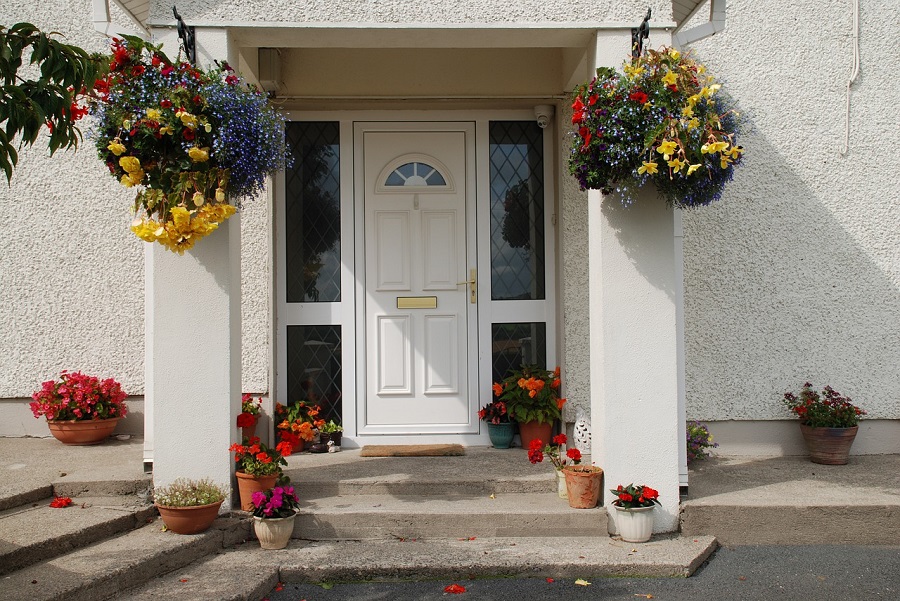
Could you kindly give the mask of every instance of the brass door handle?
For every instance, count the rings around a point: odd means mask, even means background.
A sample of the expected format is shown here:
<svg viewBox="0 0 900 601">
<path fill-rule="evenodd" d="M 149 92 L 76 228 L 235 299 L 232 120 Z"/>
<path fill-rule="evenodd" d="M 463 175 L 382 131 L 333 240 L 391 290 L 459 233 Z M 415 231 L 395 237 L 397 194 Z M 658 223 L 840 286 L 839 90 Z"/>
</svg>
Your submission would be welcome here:
<svg viewBox="0 0 900 601">
<path fill-rule="evenodd" d="M 477 272 L 475 268 L 470 268 L 470 279 L 462 282 L 458 282 L 457 285 L 469 285 L 470 289 L 470 302 L 474 304 L 477 302 Z"/>
</svg>

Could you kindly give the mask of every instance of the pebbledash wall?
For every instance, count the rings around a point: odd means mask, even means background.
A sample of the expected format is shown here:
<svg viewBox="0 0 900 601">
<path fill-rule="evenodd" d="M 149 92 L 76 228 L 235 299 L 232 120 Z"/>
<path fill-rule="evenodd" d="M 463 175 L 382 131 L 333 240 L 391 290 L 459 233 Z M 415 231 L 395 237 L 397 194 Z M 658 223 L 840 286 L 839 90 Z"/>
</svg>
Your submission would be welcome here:
<svg viewBox="0 0 900 601">
<path fill-rule="evenodd" d="M 861 76 L 851 89 L 850 152 L 841 157 L 846 84 L 852 62 L 850 2 L 802 0 L 789 6 L 773 1 L 729 1 L 725 31 L 693 45 L 698 57 L 725 83 L 745 117 L 746 161 L 719 204 L 683 214 L 687 417 L 708 421 L 724 454 L 801 453 L 799 434 L 778 403 L 782 391 L 796 389 L 807 379 L 820 386 L 829 383 L 869 410 L 853 452 L 900 452 L 900 420 L 900 394 L 894 385 L 900 358 L 900 233 L 896 211 L 900 193 L 894 179 L 900 158 L 885 150 L 885 133 L 896 131 L 900 84 L 891 74 L 886 30 L 899 19 L 888 7 L 863 6 L 860 21 Z M 130 194 L 107 175 L 86 139 L 83 149 L 48 158 L 42 146 L 24 152 L 11 187 L 0 186 L 0 435 L 46 434 L 45 426 L 31 416 L 23 401 L 40 382 L 67 368 L 116 376 L 133 396 L 134 419 L 122 425 L 139 433 L 144 361 L 143 318 L 144 297 L 143 244 L 128 231 Z M 283 2 L 209 1 L 179 2 L 179 11 L 188 23 L 375 23 L 382 27 L 430 24 L 578 23 L 582 21 L 636 23 L 650 5 L 656 22 L 671 18 L 671 2 L 632 3 L 558 0 L 497 3 L 492 0 L 436 3 L 410 1 Z M 570 422 L 578 406 L 589 411 L 587 196 L 565 172 L 569 103 L 557 102 L 562 322 Z M 263 197 L 247 204 L 242 214 L 242 274 L 243 390 L 264 393 L 270 388 L 271 262 L 268 249 L 269 205 Z M 49 0 L 37 8 L 29 1 L 0 0 L 0 13 L 10 22 L 25 21 L 66 34 L 68 41 L 92 50 L 104 50 L 105 40 L 92 29 L 90 0 Z M 527 61 L 542 74 L 532 82 L 509 76 L 510 84 L 564 95 L 571 86 L 567 75 L 552 79 L 553 65 L 570 61 L 562 50 L 552 61 L 542 52 Z M 153 2 L 150 22 L 171 23 L 170 3 Z M 340 87 L 341 72 L 323 72 L 322 83 Z M 464 79 L 447 75 L 445 85 L 464 89 Z M 498 86 L 491 94 L 509 93 L 509 87 Z M 128 21 L 114 12 L 116 23 Z"/>
</svg>

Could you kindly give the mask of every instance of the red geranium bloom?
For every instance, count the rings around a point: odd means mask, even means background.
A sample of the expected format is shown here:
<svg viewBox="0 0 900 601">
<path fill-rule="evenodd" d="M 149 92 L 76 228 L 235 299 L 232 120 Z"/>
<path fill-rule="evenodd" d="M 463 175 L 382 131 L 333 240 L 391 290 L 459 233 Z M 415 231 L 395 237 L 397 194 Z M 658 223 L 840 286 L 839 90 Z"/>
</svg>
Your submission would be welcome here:
<svg viewBox="0 0 900 601">
<path fill-rule="evenodd" d="M 559 434 L 555 436 L 554 435 L 553 442 L 555 445 L 559 445 L 566 444 L 567 440 L 567 438 L 565 434 Z"/>
<path fill-rule="evenodd" d="M 237 418 L 237 426 L 241 428 L 250 427 L 254 426 L 256 423 L 256 416 L 249 413 L 240 413 Z"/>
<path fill-rule="evenodd" d="M 142 76 L 145 71 L 145 67 L 142 65 L 135 65 L 132 69 L 132 75 L 135 77 Z"/>
<path fill-rule="evenodd" d="M 634 101 L 640 104 L 645 104 L 648 100 L 648 95 L 640 90 L 638 90 L 629 95 L 629 99 Z"/>
<path fill-rule="evenodd" d="M 167 99 L 163 99 L 160 103 L 161 108 L 171 108 L 173 105 L 171 101 Z"/>
<path fill-rule="evenodd" d="M 580 462 L 582 457 L 580 450 L 576 448 L 569 448 L 566 453 L 569 458 L 573 460 L 573 462 Z"/>
<path fill-rule="evenodd" d="M 73 502 L 71 498 L 67 497 L 55 497 L 51 502 L 49 506 L 53 508 L 62 508 L 70 506 Z"/>
<path fill-rule="evenodd" d="M 195 133 L 192 129 L 188 128 L 185 128 L 182 133 L 184 139 L 188 141 L 191 141 L 195 139 Z"/>
</svg>

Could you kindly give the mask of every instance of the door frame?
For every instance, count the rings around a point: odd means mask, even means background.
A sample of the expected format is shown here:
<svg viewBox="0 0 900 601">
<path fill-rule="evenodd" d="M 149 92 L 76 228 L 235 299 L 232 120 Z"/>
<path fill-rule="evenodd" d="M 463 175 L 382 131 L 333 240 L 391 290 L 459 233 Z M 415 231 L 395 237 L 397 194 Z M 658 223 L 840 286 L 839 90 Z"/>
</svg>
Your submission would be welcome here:
<svg viewBox="0 0 900 601">
<path fill-rule="evenodd" d="M 547 328 L 546 350 L 548 367 L 564 362 L 558 350 L 562 348 L 562 316 L 556 310 L 563 292 L 558 263 L 561 258 L 561 246 L 557 232 L 557 217 L 561 208 L 556 180 L 559 156 L 555 127 L 552 121 L 544 131 L 545 242 L 547 259 L 545 263 L 546 299 L 541 301 L 490 301 L 490 203 L 481 199 L 490 199 L 490 121 L 534 121 L 533 108 L 491 110 L 389 110 L 338 111 L 298 110 L 283 112 L 288 121 L 336 121 L 340 126 L 341 244 L 341 301 L 332 303 L 286 303 L 284 282 L 285 248 L 285 172 L 275 176 L 272 222 L 273 289 L 273 368 L 269 385 L 273 399 L 283 404 L 287 402 L 286 326 L 291 325 L 340 325 L 342 334 L 342 415 L 344 427 L 344 445 L 350 448 L 372 443 L 414 444 L 419 443 L 457 443 L 474 446 L 490 444 L 486 427 L 473 412 L 476 434 L 359 434 L 357 415 L 360 392 L 358 371 L 365 348 L 358 337 L 360 300 L 365 293 L 364 282 L 358 281 L 357 274 L 362 267 L 358 237 L 363 234 L 356 203 L 355 166 L 357 162 L 354 124 L 360 122 L 393 124 L 402 123 L 424 128 L 437 123 L 474 123 L 474 151 L 467 164 L 474 158 L 473 177 L 467 179 L 467 186 L 474 184 L 474 210 L 467 210 L 467 227 L 474 227 L 478 277 L 476 406 L 489 403 L 492 380 L 491 323 L 544 322 Z"/>
</svg>

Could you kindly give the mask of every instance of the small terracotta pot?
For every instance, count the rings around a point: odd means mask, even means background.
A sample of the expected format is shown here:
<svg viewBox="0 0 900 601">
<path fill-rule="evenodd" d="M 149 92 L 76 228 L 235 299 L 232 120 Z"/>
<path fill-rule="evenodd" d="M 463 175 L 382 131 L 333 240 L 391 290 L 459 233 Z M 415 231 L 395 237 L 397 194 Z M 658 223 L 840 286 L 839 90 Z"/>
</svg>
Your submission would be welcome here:
<svg viewBox="0 0 900 601">
<path fill-rule="evenodd" d="M 600 494 L 603 472 L 601 468 L 594 466 L 568 466 L 563 469 L 566 484 L 567 496 L 571 508 L 593 508 L 597 506 L 600 500 Z"/>
<path fill-rule="evenodd" d="M 528 449 L 532 440 L 539 439 L 545 444 L 550 444 L 552 432 L 552 423 L 549 424 L 535 421 L 529 422 L 519 423 L 519 429 L 523 448 Z"/>
<path fill-rule="evenodd" d="M 200 506 L 180 507 L 156 506 L 167 529 L 175 533 L 188 535 L 204 532 L 209 528 L 217 517 L 222 501 Z"/>
<path fill-rule="evenodd" d="M 842 428 L 812 427 L 801 424 L 800 428 L 810 454 L 810 460 L 815 463 L 829 465 L 844 465 L 848 463 L 850 449 L 858 431 L 858 426 Z"/>
<path fill-rule="evenodd" d="M 112 433 L 121 417 L 115 417 L 98 420 L 51 420 L 47 422 L 51 434 L 58 440 L 64 444 L 81 446 L 99 444 L 105 441 Z"/>
<path fill-rule="evenodd" d="M 252 496 L 254 492 L 261 492 L 269 490 L 274 487 L 278 477 L 277 475 L 263 476 L 254 476 L 241 471 L 235 473 L 238 480 L 238 484 L 241 508 L 244 511 L 252 512 L 254 508 L 252 501 Z"/>
</svg>

